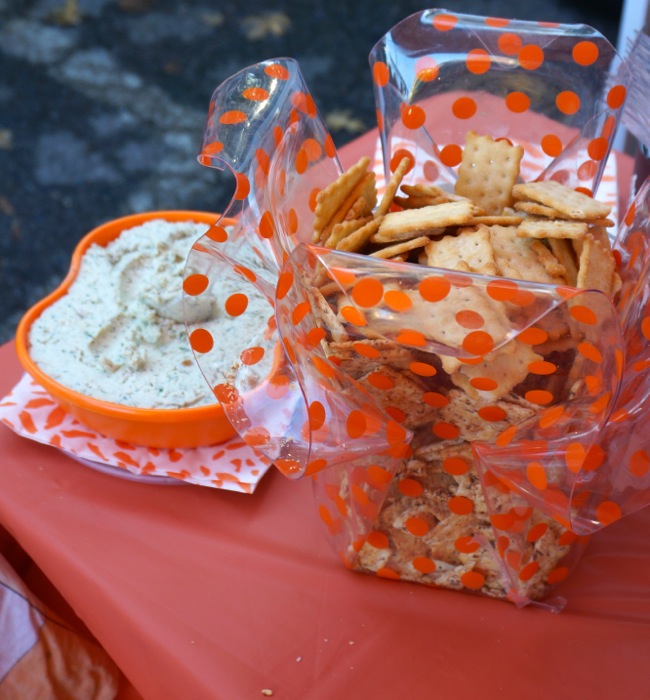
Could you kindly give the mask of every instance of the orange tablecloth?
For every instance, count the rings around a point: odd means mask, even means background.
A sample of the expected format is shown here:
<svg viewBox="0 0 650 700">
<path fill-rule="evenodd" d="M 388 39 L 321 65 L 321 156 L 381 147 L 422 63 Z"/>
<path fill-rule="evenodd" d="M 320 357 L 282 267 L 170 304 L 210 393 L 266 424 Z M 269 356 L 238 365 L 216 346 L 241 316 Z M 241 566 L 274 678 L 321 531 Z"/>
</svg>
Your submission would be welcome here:
<svg viewBox="0 0 650 700">
<path fill-rule="evenodd" d="M 147 700 L 258 698 L 263 688 L 273 689 L 274 697 L 291 699 L 382 698 L 535 698 L 646 699 L 650 691 L 650 509 L 615 523 L 593 539 L 578 571 L 557 590 L 569 603 L 558 616 L 533 607 L 519 610 L 508 603 L 352 573 L 339 564 L 326 541 L 314 507 L 308 481 L 294 484 L 275 472 L 269 473 L 253 496 L 184 485 L 164 486 L 134 483 L 92 471 L 51 448 L 22 439 L 3 426 L 0 430 L 0 521 L 36 561 Z M 0 391 L 5 392 L 21 374 L 10 343 L 0 349 Z"/>
<path fill-rule="evenodd" d="M 578 571 L 557 590 L 569 603 L 558 615 L 533 607 L 519 610 L 510 604 L 467 594 L 384 580 L 347 571 L 329 548 L 313 502 L 309 481 L 292 483 L 274 471 L 266 476 L 253 496 L 186 485 L 172 486 L 135 483 L 95 472 L 50 447 L 32 443 L 0 425 L 0 522 L 32 556 L 146 700 L 212 700 L 258 698 L 264 688 L 283 699 L 387 698 L 476 700 L 480 698 L 573 698 L 642 700 L 650 697 L 650 508 L 619 521 L 594 537 Z M 0 347 L 0 395 L 6 393 L 21 375 L 12 343 Z M 359 141 L 355 147 L 372 153 L 371 136 Z M 345 160 L 354 161 L 356 152 L 349 148 Z"/>
</svg>

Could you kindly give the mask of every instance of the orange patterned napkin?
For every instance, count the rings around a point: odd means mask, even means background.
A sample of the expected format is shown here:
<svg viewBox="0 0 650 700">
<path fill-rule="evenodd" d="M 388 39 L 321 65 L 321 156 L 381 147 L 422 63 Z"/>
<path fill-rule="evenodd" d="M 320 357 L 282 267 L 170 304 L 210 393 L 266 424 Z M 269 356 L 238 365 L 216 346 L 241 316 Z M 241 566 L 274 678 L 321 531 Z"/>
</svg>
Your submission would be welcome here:
<svg viewBox="0 0 650 700">
<path fill-rule="evenodd" d="M 161 477 L 161 484 L 172 478 L 187 483 L 248 493 L 252 493 L 270 465 L 269 461 L 236 437 L 227 442 L 212 446 L 189 449 L 160 449 L 133 445 L 104 436 L 85 426 L 61 408 L 43 388 L 25 374 L 11 392 L 0 401 L 0 420 L 16 433 L 29 439 L 56 447 L 78 460 L 125 470 L 124 476 Z"/>
</svg>

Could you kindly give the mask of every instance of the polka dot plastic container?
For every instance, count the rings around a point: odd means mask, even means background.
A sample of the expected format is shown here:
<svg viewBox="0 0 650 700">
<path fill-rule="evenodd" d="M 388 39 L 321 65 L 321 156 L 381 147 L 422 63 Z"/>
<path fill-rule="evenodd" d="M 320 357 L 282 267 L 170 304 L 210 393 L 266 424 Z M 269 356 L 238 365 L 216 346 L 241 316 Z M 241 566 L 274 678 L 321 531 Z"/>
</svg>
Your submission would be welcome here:
<svg viewBox="0 0 650 700">
<path fill-rule="evenodd" d="M 318 511 L 337 554 L 347 567 L 387 578 L 408 580 L 561 609 L 552 588 L 569 574 L 590 534 L 650 502 L 650 441 L 644 428 L 649 366 L 647 296 L 648 185 L 642 189 L 618 229 L 615 250 L 623 285 L 614 305 L 602 292 L 445 270 L 334 251 L 311 244 L 315 196 L 342 171 L 333 142 L 294 60 L 273 58 L 240 71 L 217 88 L 210 104 L 200 163 L 232 172 L 237 185 L 226 215 L 238 222 L 229 230 L 216 223 L 195 246 L 186 265 L 185 292 L 190 295 L 216 295 L 225 276 L 238 282 L 240 291 L 219 301 L 228 315 L 244 318 L 253 298 L 268 302 L 268 314 L 231 371 L 206 376 L 238 433 L 291 478 L 311 477 Z M 370 52 L 385 180 L 405 154 L 411 161 L 407 183 L 453 184 L 468 129 L 521 144 L 536 178 L 554 179 L 591 194 L 599 185 L 625 96 L 626 68 L 608 42 L 593 29 L 462 15 L 432 9 L 407 18 L 391 30 Z M 198 364 L 206 368 L 213 339 L 203 327 L 188 326 Z M 466 393 L 451 384 L 439 361 L 443 354 L 468 367 Z M 524 372 L 509 390 L 526 410 L 511 415 L 498 398 L 517 363 Z M 323 309 L 313 290 L 321 284 L 337 291 L 338 307 Z M 255 370 L 274 341 L 283 351 L 268 373 Z M 338 341 L 346 343 L 346 354 L 331 352 Z M 427 441 L 422 442 L 421 416 L 426 415 Z M 405 375 L 410 377 L 409 392 L 398 390 Z M 507 322 L 495 324 L 489 318 L 503 312 Z M 451 329 L 443 343 L 438 329 Z"/>
</svg>

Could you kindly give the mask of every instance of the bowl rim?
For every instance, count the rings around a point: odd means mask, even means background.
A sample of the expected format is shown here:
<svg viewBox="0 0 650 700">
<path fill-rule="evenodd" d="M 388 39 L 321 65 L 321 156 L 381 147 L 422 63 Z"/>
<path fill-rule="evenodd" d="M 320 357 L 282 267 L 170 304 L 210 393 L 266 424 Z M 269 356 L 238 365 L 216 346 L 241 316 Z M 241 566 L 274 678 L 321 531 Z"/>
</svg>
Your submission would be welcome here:
<svg viewBox="0 0 650 700">
<path fill-rule="evenodd" d="M 116 238 L 124 231 L 152 220 L 161 219 L 173 222 L 180 221 L 194 221 L 211 225 L 220 220 L 226 224 L 233 223 L 231 219 L 223 219 L 221 214 L 195 210 L 162 210 L 142 212 L 108 220 L 97 226 L 83 236 L 74 248 L 69 268 L 61 283 L 51 292 L 33 305 L 24 313 L 18 324 L 15 336 L 16 353 L 23 368 L 33 379 L 56 398 L 84 409 L 113 418 L 141 422 L 190 422 L 203 419 L 214 418 L 214 414 L 224 412 L 215 396 L 215 404 L 177 408 L 147 408 L 130 406 L 92 397 L 65 386 L 44 371 L 32 360 L 29 350 L 29 333 L 31 326 L 43 311 L 65 295 L 77 276 L 86 250 L 110 229 L 115 229 L 115 235 L 100 245 L 105 245 Z"/>
</svg>

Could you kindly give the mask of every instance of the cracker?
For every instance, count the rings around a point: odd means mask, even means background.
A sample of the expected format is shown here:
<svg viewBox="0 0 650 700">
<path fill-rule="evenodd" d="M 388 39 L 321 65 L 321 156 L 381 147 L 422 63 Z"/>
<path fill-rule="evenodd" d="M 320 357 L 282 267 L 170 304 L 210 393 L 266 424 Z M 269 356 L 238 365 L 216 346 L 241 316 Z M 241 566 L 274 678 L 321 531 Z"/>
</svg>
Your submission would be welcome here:
<svg viewBox="0 0 650 700">
<path fill-rule="evenodd" d="M 333 226 L 347 219 L 353 219 L 359 216 L 364 216 L 372 213 L 372 209 L 376 203 L 376 193 L 375 176 L 374 172 L 369 172 L 362 179 L 350 192 L 334 215 L 323 229 L 320 240 L 326 239 L 332 231 Z"/>
<path fill-rule="evenodd" d="M 549 238 L 548 242 L 551 251 L 560 264 L 564 267 L 566 280 L 568 284 L 575 286 L 577 278 L 577 274 L 578 270 L 576 257 L 569 239 L 553 238 Z"/>
<path fill-rule="evenodd" d="M 614 288 L 614 276 L 616 269 L 616 262 L 610 251 L 589 235 L 584 241 L 579 260 L 576 287 L 584 289 L 597 289 L 611 296 Z"/>
<path fill-rule="evenodd" d="M 360 195 L 354 201 L 343 217 L 343 221 L 352 221 L 365 216 L 371 213 L 374 206 L 374 204 L 370 204 L 370 200 L 367 199 L 365 195 Z"/>
<path fill-rule="evenodd" d="M 406 428 L 413 429 L 429 421 L 436 410 L 421 399 L 424 389 L 420 382 L 408 376 L 405 372 L 397 370 L 387 365 L 380 365 L 357 380 L 384 408 L 396 407 L 407 415 L 403 424 Z M 378 384 L 377 379 L 381 379 L 381 384 Z"/>
<path fill-rule="evenodd" d="M 365 339 L 352 341 L 348 340 L 341 342 L 331 342 L 328 346 L 328 354 L 334 356 L 339 359 L 341 368 L 348 373 L 355 379 L 366 374 L 381 365 L 387 365 L 398 370 L 406 370 L 413 361 L 413 350 L 384 339 Z"/>
<path fill-rule="evenodd" d="M 445 298 L 432 304 L 422 301 L 413 294 L 413 317 L 417 324 L 417 328 L 433 341 L 439 343 L 442 347 L 431 350 L 439 354 L 443 369 L 450 375 L 464 363 L 455 354 L 466 355 L 461 347 L 469 331 L 457 322 L 457 313 L 464 309 L 472 310 L 481 316 L 483 320 L 482 330 L 490 334 L 496 343 L 506 337 L 510 324 L 503 303 L 487 298 L 483 291 L 473 286 L 463 287 L 452 286 Z"/>
<path fill-rule="evenodd" d="M 394 203 L 404 209 L 415 209 L 438 204 L 444 203 L 448 200 L 437 197 L 421 197 L 409 196 L 407 197 L 395 196 L 393 200 Z"/>
<path fill-rule="evenodd" d="M 349 286 L 344 283 L 337 281 L 331 280 L 333 281 L 325 282 L 322 284 L 317 285 L 318 289 L 322 296 L 326 298 L 333 294 L 338 294 L 342 291 L 346 291 Z"/>
<path fill-rule="evenodd" d="M 532 215 L 554 219 L 561 218 L 568 218 L 563 213 L 551 207 L 532 201 L 523 200 L 514 202 L 514 209 Z"/>
<path fill-rule="evenodd" d="M 519 226 L 518 231 L 518 235 L 522 237 L 537 238 L 561 238 L 582 239 L 587 233 L 589 226 L 584 222 L 572 221 L 564 219 L 560 220 L 552 220 L 534 216 L 530 216 L 525 218 Z"/>
<path fill-rule="evenodd" d="M 408 196 L 406 198 L 396 197 L 396 201 L 404 199 L 416 205 L 420 202 L 420 207 L 424 201 L 428 201 L 428 204 L 438 204 L 468 199 L 452 192 L 448 192 L 439 186 L 419 183 L 411 185 L 406 184 L 401 186 L 401 191 Z"/>
<path fill-rule="evenodd" d="M 393 201 L 393 199 L 401 183 L 411 164 L 411 160 L 405 157 L 401 159 L 397 167 L 386 185 L 386 189 L 377 209 L 376 216 L 382 216 L 388 212 Z"/>
<path fill-rule="evenodd" d="M 593 221 L 588 232 L 593 238 L 601 243 L 606 250 L 611 250 L 611 242 L 608 234 L 605 228 L 601 226 L 597 225 L 593 225 Z"/>
<path fill-rule="evenodd" d="M 571 218 L 585 220 L 607 217 L 611 211 L 611 206 L 590 197 L 567 186 L 552 180 L 546 180 L 537 182 L 517 184 L 513 188 L 513 194 L 516 199 L 526 199 L 543 204 L 559 211 Z"/>
<path fill-rule="evenodd" d="M 390 244 L 413 239 L 421 236 L 423 231 L 411 230 L 407 230 L 390 235 L 386 235 L 380 230 L 371 236 L 370 241 L 371 243 L 380 244 Z M 442 228 L 433 228 L 426 231 L 427 237 L 442 235 L 446 229 L 441 227 Z"/>
<path fill-rule="evenodd" d="M 493 225 L 510 226 L 515 226 L 520 224 L 523 220 L 523 216 L 511 215 L 475 215 L 468 223 L 468 225 L 479 225 L 481 224 L 489 226 Z"/>
<path fill-rule="evenodd" d="M 512 204 L 512 189 L 519 175 L 520 163 L 524 152 L 522 146 L 512 146 L 506 141 L 496 141 L 488 136 L 480 136 L 471 130 L 467 135 L 457 179 L 454 190 L 457 195 L 465 196 L 469 198 L 489 215 L 500 215 L 504 208 Z"/>
<path fill-rule="evenodd" d="M 532 406 L 527 406 L 516 400 L 512 401 L 504 400 L 491 401 L 486 399 L 477 400 L 468 396 L 465 392 L 457 389 L 451 389 L 447 395 L 448 403 L 439 412 L 440 419 L 450 423 L 459 428 L 459 437 L 468 441 L 492 440 L 510 425 L 514 425 L 533 416 L 536 412 Z M 487 406 L 496 407 L 503 412 L 502 420 L 487 421 L 479 414 L 480 409 Z"/>
<path fill-rule="evenodd" d="M 317 194 L 316 199 L 316 205 L 314 213 L 313 236 L 312 240 L 315 243 L 321 240 L 325 228 L 353 190 L 367 175 L 370 159 L 364 156 L 355 164 Z"/>
<path fill-rule="evenodd" d="M 455 202 L 451 202 L 409 210 L 388 213 L 383 218 L 380 228 L 381 234 L 387 238 L 401 234 L 407 231 L 414 231 L 425 232 L 449 226 L 464 224 L 473 217 L 472 204 L 468 199 Z"/>
<path fill-rule="evenodd" d="M 400 323 L 403 328 L 417 329 L 427 340 L 426 352 L 444 355 L 447 359 L 447 366 L 441 366 L 448 373 L 454 370 L 463 361 L 451 355 L 455 353 L 467 355 L 462 349 L 462 344 L 469 330 L 456 321 L 459 310 L 470 309 L 481 315 L 483 322 L 482 329 L 489 333 L 497 343 L 507 335 L 510 324 L 503 304 L 489 298 L 479 289 L 473 286 L 463 287 L 452 285 L 445 298 L 433 303 L 424 300 L 417 289 L 402 289 L 412 302 L 411 309 L 400 314 Z M 397 331 L 394 319 L 390 314 L 381 314 L 373 317 L 373 329 L 382 337 L 393 339 Z"/>
<path fill-rule="evenodd" d="M 314 314 L 330 331 L 332 339 L 338 342 L 344 341 L 348 339 L 348 335 L 336 314 L 318 288 L 314 287 L 308 287 L 307 292 L 311 308 Z"/>
<path fill-rule="evenodd" d="M 373 217 L 369 217 L 361 218 L 354 220 L 337 223 L 332 229 L 329 235 L 323 243 L 324 247 L 335 248 L 339 242 L 352 233 L 373 220 Z"/>
<path fill-rule="evenodd" d="M 590 219 L 586 221 L 592 226 L 608 228 L 612 227 L 616 225 L 615 221 L 609 218 L 598 218 L 594 219 Z"/>
<path fill-rule="evenodd" d="M 438 240 L 428 242 L 425 248 L 427 256 L 427 266 L 455 269 L 460 261 L 464 261 L 469 267 L 472 272 L 497 276 L 498 272 L 490 239 L 489 228 L 482 226 L 475 230 L 469 230 L 459 233 L 455 236 L 445 236 Z"/>
<path fill-rule="evenodd" d="M 370 253 L 370 257 L 381 258 L 391 258 L 412 250 L 426 246 L 430 242 L 430 238 L 427 236 L 422 236 L 385 247 L 379 250 Z"/>
<path fill-rule="evenodd" d="M 557 280 L 540 260 L 538 254 L 532 246 L 533 240 L 528 238 L 522 238 L 517 235 L 518 227 L 489 226 L 490 236 L 490 242 L 494 252 L 494 256 L 498 274 L 508 278 L 555 284 L 557 284 Z"/>
<path fill-rule="evenodd" d="M 348 235 L 337 243 L 335 247 L 338 250 L 348 252 L 356 252 L 362 249 L 371 237 L 379 228 L 382 222 L 383 217 L 377 217 L 372 219 L 365 224 Z"/>
<path fill-rule="evenodd" d="M 515 209 L 522 212 L 551 219 L 573 219 L 566 214 L 551 207 L 531 201 L 517 201 L 514 205 Z M 608 227 L 614 226 L 615 222 L 611 219 L 607 218 L 595 218 L 593 219 L 584 219 L 584 221 L 592 225 Z"/>
<path fill-rule="evenodd" d="M 421 183 L 415 184 L 405 184 L 400 187 L 402 191 L 409 196 L 418 197 L 429 197 L 436 198 L 450 195 L 450 193 L 436 185 Z"/>
<path fill-rule="evenodd" d="M 537 321 L 536 325 L 547 334 L 548 340 L 552 342 L 557 342 L 561 339 L 566 338 L 570 333 L 569 319 L 567 316 L 567 311 L 565 307 L 558 307 L 548 311 Z M 536 349 L 541 352 L 539 348 Z"/>
<path fill-rule="evenodd" d="M 539 240 L 533 240 L 531 243 L 531 248 L 537 257 L 538 260 L 547 272 L 553 277 L 562 278 L 562 280 L 556 280 L 556 282 L 566 282 L 566 270 L 564 267 L 547 247 Z"/>
</svg>

